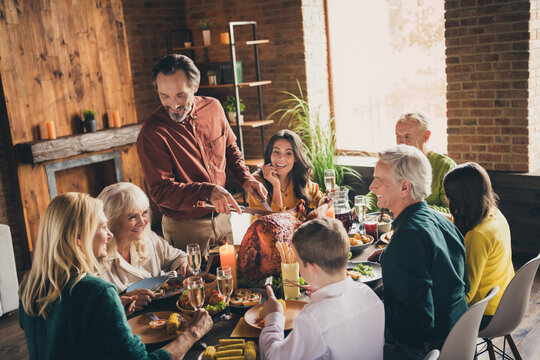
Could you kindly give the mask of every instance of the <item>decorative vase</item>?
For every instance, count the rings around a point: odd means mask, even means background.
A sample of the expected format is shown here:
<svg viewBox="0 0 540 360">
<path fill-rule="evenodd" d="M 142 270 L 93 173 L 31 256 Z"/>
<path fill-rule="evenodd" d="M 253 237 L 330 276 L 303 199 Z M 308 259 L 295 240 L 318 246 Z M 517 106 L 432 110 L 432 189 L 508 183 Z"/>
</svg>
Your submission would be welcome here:
<svg viewBox="0 0 540 360">
<path fill-rule="evenodd" d="M 234 112 L 229 112 L 227 113 L 229 121 L 231 125 L 235 125 L 237 124 L 236 113 Z M 243 114 L 240 114 L 240 124 L 244 123 L 243 122 Z"/>
<path fill-rule="evenodd" d="M 90 119 L 83 122 L 83 123 L 87 133 L 94 132 L 96 132 L 97 128 L 97 121 L 94 119 Z"/>
<path fill-rule="evenodd" d="M 203 40 L 204 47 L 205 46 L 210 46 L 211 44 L 211 34 L 210 30 L 202 30 Z"/>
</svg>

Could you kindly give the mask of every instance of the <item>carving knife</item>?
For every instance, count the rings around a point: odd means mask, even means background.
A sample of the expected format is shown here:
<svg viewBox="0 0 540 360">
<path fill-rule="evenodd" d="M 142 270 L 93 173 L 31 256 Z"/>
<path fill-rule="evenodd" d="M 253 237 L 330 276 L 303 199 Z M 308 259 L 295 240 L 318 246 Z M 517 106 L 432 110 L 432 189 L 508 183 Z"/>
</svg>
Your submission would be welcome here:
<svg viewBox="0 0 540 360">
<path fill-rule="evenodd" d="M 261 203 L 267 211 L 273 211 L 269 205 L 266 199 L 262 198 L 262 197 L 257 195 Z"/>
<path fill-rule="evenodd" d="M 242 211 L 243 212 L 251 214 L 256 215 L 262 216 L 271 214 L 276 212 L 271 210 L 267 210 L 251 208 L 242 206 L 239 206 Z M 197 201 L 196 205 L 193 206 L 196 207 L 201 207 L 209 209 L 215 209 L 214 205 L 209 204 L 204 201 Z M 231 211 L 237 211 L 232 207 L 230 207 Z"/>
</svg>

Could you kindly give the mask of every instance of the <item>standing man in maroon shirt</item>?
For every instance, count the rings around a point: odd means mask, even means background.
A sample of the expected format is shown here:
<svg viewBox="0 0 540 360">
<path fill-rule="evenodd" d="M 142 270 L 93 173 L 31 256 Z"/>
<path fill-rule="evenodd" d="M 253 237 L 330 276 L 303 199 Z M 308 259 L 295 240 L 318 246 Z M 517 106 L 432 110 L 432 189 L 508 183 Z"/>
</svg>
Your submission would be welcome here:
<svg viewBox="0 0 540 360">
<path fill-rule="evenodd" d="M 210 245 L 233 241 L 230 219 L 230 206 L 241 212 L 240 208 L 229 192 L 224 188 L 226 179 L 225 168 L 230 169 L 236 178 L 247 192 L 266 199 L 266 190 L 251 174 L 236 143 L 236 138 L 226 119 L 224 112 L 218 100 L 208 97 L 194 96 L 199 87 L 200 73 L 191 59 L 183 55 L 171 54 L 163 58 L 152 70 L 152 79 L 162 105 L 146 120 L 142 127 L 137 140 L 137 150 L 151 197 L 163 214 L 162 226 L 165 239 L 172 243 L 175 247 L 185 250 L 187 244 L 199 243 L 202 251 Z M 215 207 L 215 212 L 204 208 L 193 208 L 198 200 L 210 201 Z"/>
</svg>

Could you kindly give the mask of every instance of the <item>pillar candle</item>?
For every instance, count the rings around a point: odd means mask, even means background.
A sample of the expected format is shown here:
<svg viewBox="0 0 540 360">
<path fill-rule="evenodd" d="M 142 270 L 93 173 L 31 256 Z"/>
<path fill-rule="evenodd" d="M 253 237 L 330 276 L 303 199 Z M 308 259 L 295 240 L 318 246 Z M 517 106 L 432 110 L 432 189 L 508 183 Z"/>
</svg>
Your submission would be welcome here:
<svg viewBox="0 0 540 360">
<path fill-rule="evenodd" d="M 228 244 L 222 245 L 219 250 L 220 252 L 220 258 L 221 266 L 230 266 L 233 278 L 233 288 L 237 290 L 237 282 L 236 261 L 234 245 Z"/>
<path fill-rule="evenodd" d="M 113 111 L 112 114 L 112 126 L 116 128 L 120 128 L 121 126 L 121 122 L 120 118 L 119 111 Z"/>
<path fill-rule="evenodd" d="M 229 44 L 230 42 L 229 38 L 229 34 L 228 32 L 224 32 L 220 34 L 221 42 L 223 44 Z"/>
<path fill-rule="evenodd" d="M 48 136 L 49 139 L 56 139 L 56 132 L 54 124 L 54 121 L 47 121 L 46 124 Z"/>
</svg>

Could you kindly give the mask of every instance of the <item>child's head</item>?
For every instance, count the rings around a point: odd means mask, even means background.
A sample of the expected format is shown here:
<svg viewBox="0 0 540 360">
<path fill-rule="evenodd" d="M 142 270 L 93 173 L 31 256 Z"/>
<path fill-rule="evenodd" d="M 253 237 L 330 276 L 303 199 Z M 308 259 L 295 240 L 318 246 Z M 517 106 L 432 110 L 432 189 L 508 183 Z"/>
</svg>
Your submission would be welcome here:
<svg viewBox="0 0 540 360">
<path fill-rule="evenodd" d="M 350 248 L 350 245 L 347 234 L 341 222 L 338 220 L 325 217 L 320 217 L 305 223 L 295 231 L 292 241 L 298 256 L 305 267 L 307 262 L 317 265 L 325 272 L 329 275 L 335 275 L 339 273 L 344 273 L 347 265 Z"/>
</svg>

